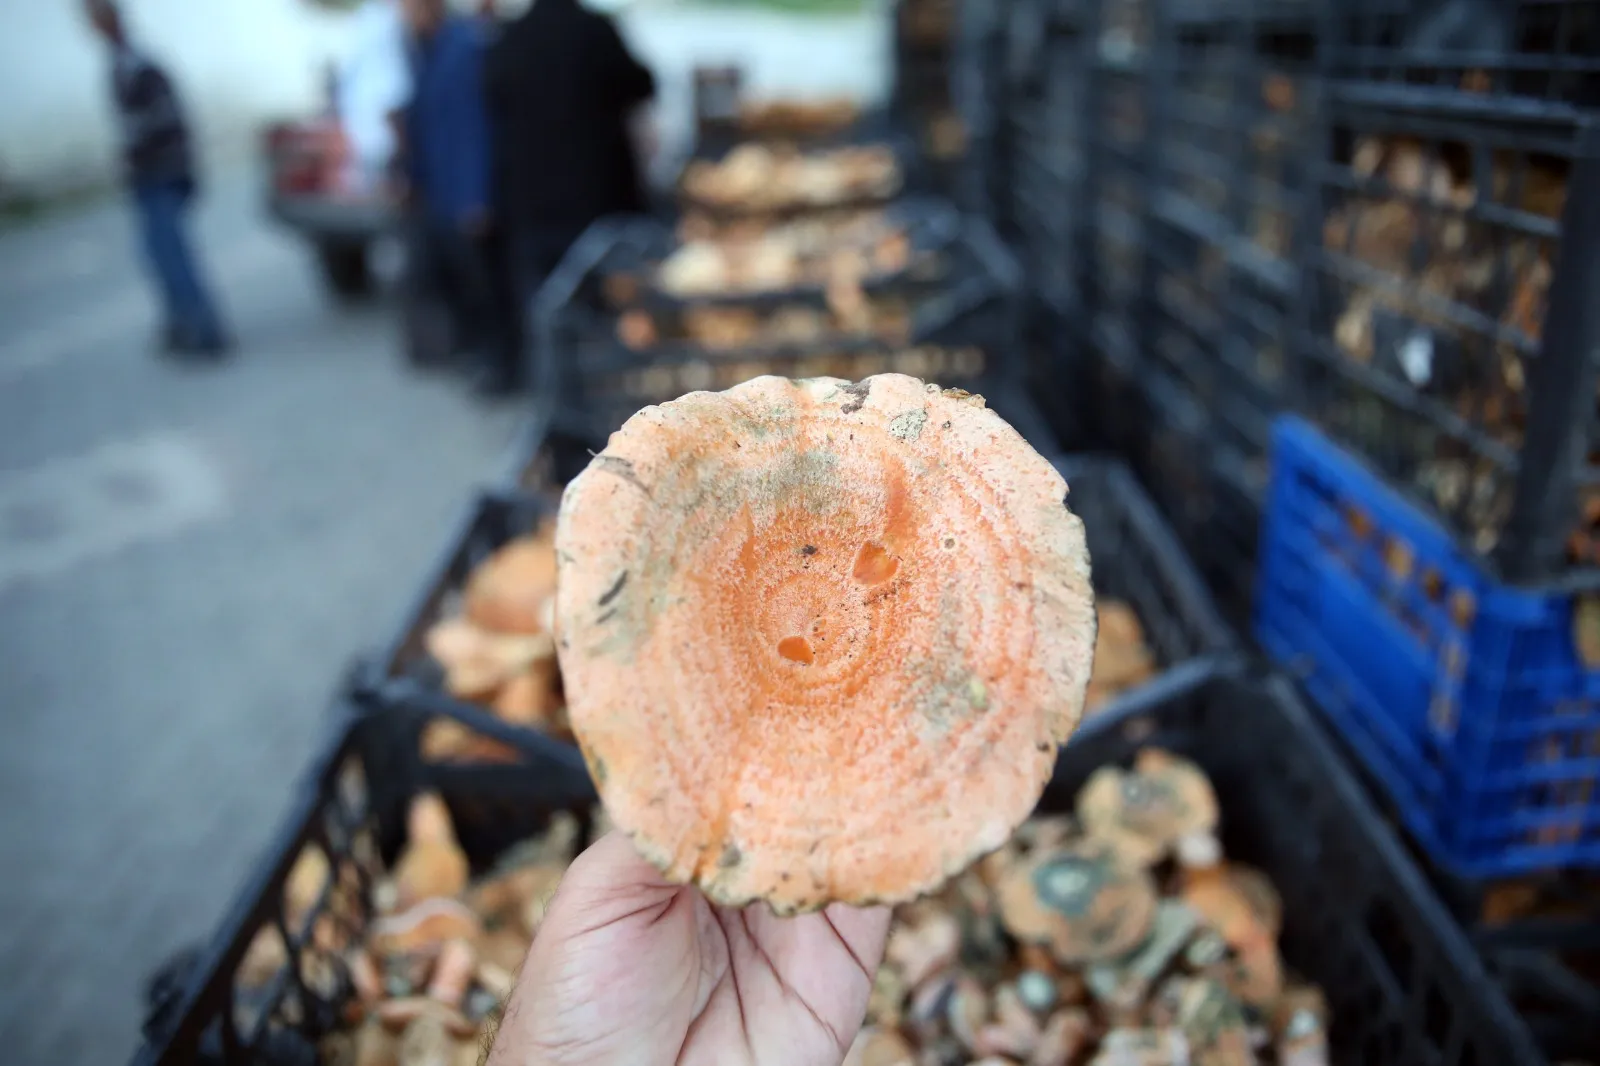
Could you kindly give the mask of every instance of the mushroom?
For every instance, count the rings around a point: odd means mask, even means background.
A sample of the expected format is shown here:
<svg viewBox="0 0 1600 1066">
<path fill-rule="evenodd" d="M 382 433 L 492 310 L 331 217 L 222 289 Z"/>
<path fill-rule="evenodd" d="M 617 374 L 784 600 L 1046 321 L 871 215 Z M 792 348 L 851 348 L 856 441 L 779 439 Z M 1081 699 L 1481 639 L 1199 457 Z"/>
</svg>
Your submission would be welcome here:
<svg viewBox="0 0 1600 1066">
<path fill-rule="evenodd" d="M 287 945 L 275 926 L 267 926 L 260 929 L 252 939 L 236 971 L 236 979 L 243 988 L 262 988 L 289 963 Z"/>
<path fill-rule="evenodd" d="M 992 997 L 993 1022 L 984 1026 L 977 1034 L 978 1045 L 977 1050 L 985 1054 L 1010 1056 L 1017 1059 L 1026 1059 L 1032 1055 L 1040 1039 L 1041 1025 L 1023 1002 L 1015 986 L 1009 983 L 998 986 Z"/>
<path fill-rule="evenodd" d="M 1047 850 L 1063 845 L 1078 835 L 1075 821 L 1068 815 L 1054 815 L 1031 818 L 1018 829 L 1013 840 L 1027 851 Z"/>
<path fill-rule="evenodd" d="M 555 592 L 557 564 L 550 531 L 546 529 L 510 541 L 478 566 L 469 579 L 465 592 L 463 609 L 466 620 L 495 633 L 532 635 L 547 632 L 544 620 L 544 602 Z"/>
<path fill-rule="evenodd" d="M 1094 1025 L 1087 1011 L 1076 1006 L 1055 1011 L 1046 1022 L 1032 1056 L 1029 1060 L 1029 1066 L 1067 1066 L 1076 1061 L 1088 1046 L 1094 1032 Z"/>
<path fill-rule="evenodd" d="M 426 994 L 431 998 L 451 1006 L 459 1007 L 465 999 L 468 988 L 474 978 L 477 967 L 476 953 L 466 940 L 454 939 L 445 943 L 441 949 L 428 985 Z"/>
<path fill-rule="evenodd" d="M 906 983 L 911 986 L 919 985 L 926 977 L 952 964 L 961 950 L 961 924 L 949 913 L 939 910 L 929 910 L 916 925 L 898 925 L 891 930 L 886 946 L 885 957 L 890 964 L 898 968 Z"/>
<path fill-rule="evenodd" d="M 398 1037 L 382 1024 L 377 1018 L 373 1017 L 364 1022 L 356 1032 L 355 1041 L 354 1066 L 398 1066 L 400 1050 Z"/>
<path fill-rule="evenodd" d="M 909 1044 L 897 1033 L 891 1029 L 868 1025 L 860 1030 L 845 1057 L 843 1066 L 915 1066 L 914 1054 Z"/>
<path fill-rule="evenodd" d="M 1269 1006 L 1282 990 L 1282 969 L 1276 942 L 1282 919 L 1282 902 L 1263 875 L 1245 866 L 1220 864 L 1209 867 L 1185 868 L 1181 899 L 1221 937 L 1234 952 L 1234 959 L 1223 966 L 1226 981 L 1239 997 L 1254 1006 Z"/>
<path fill-rule="evenodd" d="M 640 295 L 640 282 L 637 276 L 629 272 L 618 271 L 607 275 L 602 282 L 602 289 L 607 302 L 613 307 L 625 307 L 636 302 Z"/>
<path fill-rule="evenodd" d="M 521 966 L 530 946 L 530 936 L 508 927 L 501 927 L 482 937 L 476 942 L 483 965 L 492 965 L 502 971 L 514 975 Z"/>
<path fill-rule="evenodd" d="M 418 1015 L 405 1025 L 399 1044 L 399 1066 L 456 1066 L 458 1042 L 476 1032 L 461 1033 L 435 1011 Z"/>
<path fill-rule="evenodd" d="M 1154 1028 L 1146 1029 L 1118 1028 L 1108 1032 L 1088 1066 L 1187 1066 L 1191 1061 L 1187 1039 L 1181 1031 L 1169 1028 Z"/>
<path fill-rule="evenodd" d="M 1218 821 L 1218 804 L 1209 782 L 1194 763 L 1155 749 L 1141 750 L 1130 772 L 1110 765 L 1094 772 L 1078 795 L 1076 811 L 1088 834 L 1102 838 L 1118 850 L 1129 862 L 1151 864 L 1161 860 L 1183 836 L 1213 831 Z"/>
<path fill-rule="evenodd" d="M 346 957 L 346 964 L 349 972 L 352 989 L 359 1004 L 364 1007 L 370 1007 L 383 997 L 384 992 L 382 975 L 371 954 L 363 948 L 358 947 L 351 950 Z"/>
<path fill-rule="evenodd" d="M 988 996 L 981 984 L 967 974 L 958 974 L 953 983 L 945 1000 L 946 1023 L 952 1035 L 970 1052 L 977 1053 L 980 1045 L 979 1035 L 988 1018 L 990 1005 Z"/>
<path fill-rule="evenodd" d="M 447 687 L 451 694 L 463 699 L 483 699 L 489 697 L 508 681 L 529 669 L 537 662 L 554 656 L 554 642 L 549 633 L 511 634 L 492 631 L 462 617 L 444 619 L 430 628 L 425 638 L 428 653 L 445 669 Z"/>
<path fill-rule="evenodd" d="M 531 663 L 525 671 L 508 680 L 493 700 L 492 708 L 498 717 L 510 723 L 541 729 L 546 729 L 561 705 L 559 690 L 559 678 L 554 659 L 548 658 Z"/>
<path fill-rule="evenodd" d="M 514 919 L 521 923 L 528 914 L 527 908 L 537 901 L 547 901 L 553 894 L 565 873 L 568 862 L 545 862 L 508 871 L 477 887 L 471 895 L 471 904 L 477 912 L 492 921 L 503 922 Z M 536 930 L 536 925 L 524 929 L 530 938 Z"/>
<path fill-rule="evenodd" d="M 456 1038 L 467 1038 L 476 1034 L 477 1026 L 456 1007 L 425 996 L 412 996 L 387 1000 L 378 1006 L 375 1015 L 381 1023 L 392 1031 L 403 1032 L 402 1046 L 418 1022 L 430 1023 L 427 1028 L 436 1026 L 447 1035 Z"/>
<path fill-rule="evenodd" d="M 478 986 L 487 992 L 498 1002 L 504 1002 L 513 990 L 515 982 L 514 972 L 488 960 L 480 959 L 472 976 Z"/>
<path fill-rule="evenodd" d="M 1137 615 L 1125 602 L 1101 600 L 1097 605 L 1098 627 L 1089 697 L 1091 707 L 1149 679 L 1155 671 L 1156 663 Z"/>
<path fill-rule="evenodd" d="M 867 1016 L 890 1027 L 897 1027 L 903 1020 L 902 1006 L 911 987 L 901 971 L 892 965 L 881 965 L 875 974 L 869 997 Z"/>
<path fill-rule="evenodd" d="M 1020 940 L 1045 945 L 1060 964 L 1071 965 L 1123 956 L 1144 941 L 1156 916 L 1157 900 L 1154 885 L 1145 871 L 1127 862 L 1100 841 L 1087 841 L 1037 856 L 1016 867 L 1001 886 L 998 895 L 1001 916 L 1007 930 Z"/>
<path fill-rule="evenodd" d="M 1273 1018 L 1278 1066 L 1327 1066 L 1329 1059 L 1327 1024 L 1329 1007 L 1319 990 L 1306 986 L 1294 986 L 1285 991 L 1274 1009 Z"/>
<path fill-rule="evenodd" d="M 483 933 L 481 921 L 472 910 L 454 899 L 434 898 L 417 904 L 406 911 L 380 918 L 372 925 L 370 942 L 380 955 L 391 956 L 437 951 L 447 942 L 457 939 L 475 942 Z"/>
<path fill-rule="evenodd" d="M 617 336 L 623 345 L 635 351 L 643 351 L 655 346 L 659 341 L 659 334 L 653 317 L 646 311 L 639 309 L 631 309 L 619 316 L 617 324 Z"/>
<path fill-rule="evenodd" d="M 1082 522 L 1063 505 L 1067 489 L 1056 470 L 977 397 L 887 374 L 859 382 L 757 378 L 722 394 L 694 393 L 634 415 L 565 491 L 558 524 L 560 660 L 570 719 L 610 815 L 669 880 L 696 884 L 720 905 L 766 900 L 780 915 L 815 910 L 829 903 L 896 903 L 927 893 L 1002 842 L 1033 808 L 1080 716 L 1093 648 L 1093 600 Z"/>
<path fill-rule="evenodd" d="M 316 845 L 308 845 L 302 849 L 290 871 L 285 883 L 285 918 L 291 930 L 297 932 L 315 907 L 331 879 L 331 868 L 326 852 Z"/>
<path fill-rule="evenodd" d="M 1042 971 L 1030 969 L 1019 974 L 1016 983 L 1017 992 L 1023 1003 L 1032 1011 L 1042 1014 L 1051 1010 L 1060 996 L 1056 978 Z"/>
<path fill-rule="evenodd" d="M 1139 948 L 1123 959 L 1091 965 L 1087 973 L 1087 982 L 1090 990 L 1112 1013 L 1133 1014 L 1147 998 L 1151 987 L 1179 955 L 1196 931 L 1198 919 L 1192 910 L 1180 903 L 1164 900 L 1158 904 L 1150 934 Z"/>
<path fill-rule="evenodd" d="M 423 729 L 420 744 L 420 753 L 425 761 L 436 763 L 452 762 L 511 763 L 518 761 L 520 757 L 516 749 L 481 733 L 452 718 L 440 717 L 428 722 Z"/>
<path fill-rule="evenodd" d="M 1255 1066 L 1256 1060 L 1243 1007 L 1219 982 L 1202 977 L 1190 979 L 1185 983 L 1180 1004 L 1179 1025 L 1188 1041 L 1192 1057 L 1198 1066 Z"/>
<path fill-rule="evenodd" d="M 448 810 L 441 798 L 428 792 L 413 799 L 408 818 L 408 842 L 396 862 L 394 879 L 398 892 L 397 904 L 401 909 L 431 898 L 455 897 L 465 889 L 468 879 L 468 861 L 457 842 Z"/>
</svg>

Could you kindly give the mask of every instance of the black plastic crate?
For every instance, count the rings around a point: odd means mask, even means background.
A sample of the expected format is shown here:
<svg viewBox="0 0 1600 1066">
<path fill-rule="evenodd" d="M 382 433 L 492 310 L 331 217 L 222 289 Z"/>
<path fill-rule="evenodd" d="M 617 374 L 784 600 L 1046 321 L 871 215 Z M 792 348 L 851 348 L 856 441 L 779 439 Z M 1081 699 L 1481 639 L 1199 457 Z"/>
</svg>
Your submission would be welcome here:
<svg viewBox="0 0 1600 1066">
<path fill-rule="evenodd" d="M 1068 18 L 1051 4 L 1027 3 L 1013 6 L 1004 84 L 1005 91 L 996 150 L 1005 156 L 997 165 L 1000 194 L 996 206 L 996 227 L 1014 246 L 1037 298 L 1065 312 L 1078 304 L 1075 244 L 1083 206 L 1082 197 L 1087 164 L 1087 114 L 1082 103 L 1091 77 L 1086 60 L 1089 39 L 1078 19 Z"/>
<path fill-rule="evenodd" d="M 963 216 L 958 236 L 938 252 L 945 273 L 941 282 L 867 296 L 897 303 L 905 312 L 892 319 L 899 337 L 853 336 L 711 351 L 693 343 L 659 343 L 638 351 L 619 340 L 620 317 L 605 302 L 597 268 L 629 230 L 603 222 L 581 237 L 536 300 L 535 380 L 538 394 L 559 398 L 556 417 L 563 431 L 602 440 L 639 408 L 697 390 L 722 390 L 764 373 L 798 378 L 832 376 L 855 380 L 881 372 L 900 372 L 979 393 L 1006 391 L 1020 381 L 1020 309 L 1016 296 L 1021 284 L 1015 261 L 983 221 Z M 719 309 L 741 311 L 740 300 L 718 300 Z M 761 314 L 774 314 L 770 301 L 753 303 Z"/>
<path fill-rule="evenodd" d="M 1308 173 L 1305 152 L 1315 117 L 1315 81 L 1307 79 L 1315 52 L 1314 37 L 1302 28 L 1275 26 L 1247 12 L 1223 26 L 1181 26 L 1164 36 L 1152 55 L 1152 76 L 1167 99 L 1159 114 L 1156 191 L 1150 209 L 1173 225 L 1220 249 L 1230 268 L 1289 296 L 1294 286 L 1288 263 Z"/>
<path fill-rule="evenodd" d="M 1284 899 L 1283 953 L 1288 966 L 1321 986 L 1330 1001 L 1330 1060 L 1339 1064 L 1470 1066 L 1542 1063 L 1543 1057 L 1466 939 L 1286 681 L 1258 682 L 1220 678 L 1198 691 L 1150 710 L 1087 722 L 1060 757 L 1044 806 L 1067 803 L 1094 768 L 1128 760 L 1142 746 L 1164 747 L 1195 760 L 1211 778 L 1219 799 L 1225 853 L 1265 871 Z"/>
<path fill-rule="evenodd" d="M 1451 94 L 1459 90 L 1521 98 L 1530 105 L 1569 105 L 1586 108 L 1600 107 L 1600 5 L 1593 0 L 1358 0 L 1326 11 L 1332 73 L 1338 77 Z"/>
<path fill-rule="evenodd" d="M 1595 375 L 1600 326 L 1593 295 L 1600 290 L 1600 128 L 1560 104 L 1535 104 L 1452 89 L 1335 81 L 1326 85 L 1325 163 L 1302 230 L 1309 238 L 1292 377 L 1293 403 L 1443 523 L 1467 551 L 1484 559 L 1495 576 L 1516 582 L 1550 581 L 1600 567 L 1593 516 L 1600 515 L 1600 469 L 1590 460 L 1596 437 Z"/>
<path fill-rule="evenodd" d="M 567 810 L 578 817 L 581 841 L 588 839 L 596 794 L 581 762 L 574 768 L 536 756 L 517 764 L 486 766 L 437 766 L 421 763 L 416 754 L 426 714 L 392 707 L 374 715 L 343 704 L 336 708 L 336 729 L 307 771 L 292 785 L 291 807 L 276 836 L 209 942 L 175 959 L 152 981 L 142 1045 L 132 1059 L 133 1066 L 300 1066 L 318 1062 L 317 1041 L 342 1026 L 342 1009 L 352 997 L 349 974 L 337 952 L 320 949 L 313 931 L 319 921 L 336 914 L 340 931 L 359 938 L 372 888 L 404 843 L 406 813 L 412 798 L 427 791 L 439 794 L 449 807 L 458 837 L 475 872 L 485 872 L 507 849 L 544 831 L 554 813 Z M 286 884 L 296 863 L 306 851 L 320 852 L 332 875 L 316 906 L 297 929 L 285 917 Z M 257 935 L 278 937 L 290 962 L 263 986 L 243 983 L 237 975 Z"/>
<path fill-rule="evenodd" d="M 1228 445 L 1229 431 L 1221 411 L 1201 405 L 1193 395 L 1154 368 L 1143 373 L 1139 387 L 1145 433 L 1130 446 L 1133 465 L 1192 557 L 1228 620 L 1242 629 L 1248 628 L 1252 613 L 1260 524 L 1268 477 L 1267 456 Z"/>
<path fill-rule="evenodd" d="M 1143 701 L 1186 688 L 1224 664 L 1240 649 L 1235 633 L 1222 618 L 1196 569 L 1173 531 L 1129 469 L 1121 460 L 1102 456 L 1072 456 L 1055 461 L 1069 488 L 1067 504 L 1085 525 L 1096 596 L 1126 602 L 1139 617 L 1160 671 L 1154 681 L 1110 700 L 1098 714 L 1116 714 L 1125 703 Z"/>
<path fill-rule="evenodd" d="M 1142 745 L 1158 745 L 1196 760 L 1211 778 L 1220 801 L 1227 854 L 1258 866 L 1270 877 L 1286 903 L 1282 948 L 1288 965 L 1325 989 L 1332 1011 L 1332 1062 L 1370 1066 L 1538 1066 L 1539 1053 L 1453 923 L 1286 685 L 1218 678 L 1174 698 L 1090 721 L 1063 751 L 1039 809 L 1068 810 L 1085 779 L 1099 766 L 1129 760 Z M 374 880 L 401 845 L 406 805 L 419 792 L 437 789 L 449 805 L 468 858 L 481 870 L 514 843 L 542 830 L 556 810 L 580 815 L 580 840 L 590 838 L 588 782 L 534 761 L 517 767 L 439 771 L 411 759 L 420 717 L 384 713 L 357 719 L 337 736 L 298 784 L 289 817 L 213 939 L 170 976 L 170 992 L 151 1014 L 134 1066 L 233 1066 L 315 1062 L 317 1041 L 337 1026 L 349 993 L 348 973 L 312 943 L 311 928 L 331 907 L 324 900 L 299 930 L 284 929 L 283 902 L 289 872 L 305 847 L 321 850 L 333 871 L 351 870 L 335 892 L 364 905 Z M 290 962 L 264 994 L 240 990 L 234 975 L 257 934 L 271 928 L 284 935 Z M 313 991 L 304 975 L 332 975 L 328 984 Z"/>
<path fill-rule="evenodd" d="M 1232 263 L 1226 241 L 1199 238 L 1191 231 L 1155 217 L 1148 227 L 1152 293 L 1139 347 L 1149 366 L 1187 394 L 1203 412 L 1219 447 L 1235 451 L 1252 461 L 1262 460 L 1270 447 L 1272 420 L 1288 401 L 1285 377 L 1292 316 L 1286 290 Z M 1283 275 L 1293 277 L 1286 266 Z"/>
</svg>

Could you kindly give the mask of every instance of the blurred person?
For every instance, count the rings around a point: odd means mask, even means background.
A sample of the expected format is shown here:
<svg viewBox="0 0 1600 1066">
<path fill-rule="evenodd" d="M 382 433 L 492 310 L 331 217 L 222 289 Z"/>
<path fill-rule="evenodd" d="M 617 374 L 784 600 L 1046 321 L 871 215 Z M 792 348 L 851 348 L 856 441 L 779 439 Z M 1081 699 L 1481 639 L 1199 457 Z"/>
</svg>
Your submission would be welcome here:
<svg viewBox="0 0 1600 1066">
<path fill-rule="evenodd" d="M 479 360 L 484 370 L 480 386 L 489 393 L 503 389 L 499 368 L 508 358 L 501 351 L 498 307 L 486 247 L 490 227 L 491 149 L 489 126 L 482 93 L 483 33 L 476 20 L 450 13 L 446 0 L 401 0 L 410 39 L 413 94 L 406 111 L 402 132 L 409 222 L 407 289 L 413 312 L 441 304 L 448 318 L 451 351 Z"/>
<path fill-rule="evenodd" d="M 577 0 L 535 0 L 523 14 L 504 25 L 488 56 L 486 78 L 490 109 L 495 123 L 497 204 L 506 254 L 505 281 L 513 359 L 502 368 L 508 381 L 516 378 L 525 310 L 535 292 L 575 240 L 592 222 L 606 215 L 643 211 L 646 205 L 641 168 L 630 123 L 656 92 L 653 74 L 632 56 L 611 19 L 585 9 Z"/>
<path fill-rule="evenodd" d="M 338 67 L 335 92 L 336 110 L 350 156 L 346 186 L 359 193 L 378 192 L 390 171 L 399 148 L 394 119 L 402 112 L 412 92 L 405 26 L 397 0 L 365 0 L 355 13 L 352 45 Z"/>
<path fill-rule="evenodd" d="M 168 354 L 189 359 L 219 360 L 230 347 L 222 323 L 189 241 L 187 214 L 199 188 L 190 135 L 175 87 L 163 69 L 131 43 L 121 12 L 114 0 L 85 0 L 85 9 L 92 26 L 110 48 L 112 93 L 121 127 L 125 178 L 136 211 L 147 263 L 163 304 L 165 320 L 159 347 Z"/>
</svg>

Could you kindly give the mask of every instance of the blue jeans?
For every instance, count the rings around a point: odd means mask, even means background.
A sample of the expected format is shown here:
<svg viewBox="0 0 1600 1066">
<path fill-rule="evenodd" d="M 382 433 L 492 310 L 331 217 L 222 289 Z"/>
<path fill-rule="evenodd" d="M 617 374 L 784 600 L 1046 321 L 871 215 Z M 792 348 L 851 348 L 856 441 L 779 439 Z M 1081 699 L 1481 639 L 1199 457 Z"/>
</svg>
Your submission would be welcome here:
<svg viewBox="0 0 1600 1066">
<path fill-rule="evenodd" d="M 164 304 L 169 339 L 180 345 L 217 346 L 224 341 L 221 323 L 191 250 L 186 230 L 186 211 L 192 192 L 188 183 L 176 180 L 136 181 L 133 190 L 146 257 Z"/>
</svg>

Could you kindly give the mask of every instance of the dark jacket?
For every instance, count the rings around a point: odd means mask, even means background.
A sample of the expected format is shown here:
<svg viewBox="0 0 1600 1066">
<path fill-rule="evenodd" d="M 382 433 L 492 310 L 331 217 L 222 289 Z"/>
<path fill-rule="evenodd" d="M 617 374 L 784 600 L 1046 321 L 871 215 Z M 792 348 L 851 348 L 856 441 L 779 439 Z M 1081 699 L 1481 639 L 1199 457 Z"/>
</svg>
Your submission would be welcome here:
<svg viewBox="0 0 1600 1066">
<path fill-rule="evenodd" d="M 131 185 L 160 182 L 176 182 L 192 189 L 195 177 L 188 130 L 176 92 L 168 76 L 157 64 L 127 45 L 118 47 L 113 57 L 112 85 L 122 137 L 125 174 Z"/>
<path fill-rule="evenodd" d="M 628 131 L 628 113 L 656 93 L 652 73 L 631 56 L 611 19 L 584 9 L 576 0 L 536 0 L 528 11 L 505 27 L 490 51 L 486 81 L 500 149 L 496 168 L 500 204 L 512 225 L 576 229 L 606 214 L 641 210 L 644 204 L 639 166 Z"/>
<path fill-rule="evenodd" d="M 484 32 L 475 20 L 450 16 L 428 40 L 412 41 L 413 97 L 406 110 L 405 133 L 406 171 L 421 207 L 431 219 L 457 225 L 476 213 L 486 213 L 490 207 L 492 151 L 488 122 L 483 99 Z"/>
</svg>

